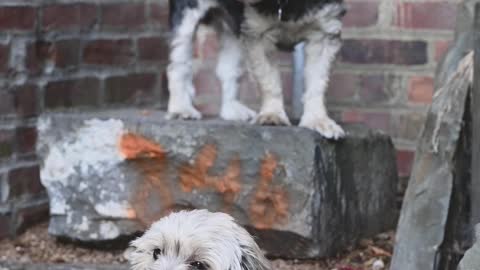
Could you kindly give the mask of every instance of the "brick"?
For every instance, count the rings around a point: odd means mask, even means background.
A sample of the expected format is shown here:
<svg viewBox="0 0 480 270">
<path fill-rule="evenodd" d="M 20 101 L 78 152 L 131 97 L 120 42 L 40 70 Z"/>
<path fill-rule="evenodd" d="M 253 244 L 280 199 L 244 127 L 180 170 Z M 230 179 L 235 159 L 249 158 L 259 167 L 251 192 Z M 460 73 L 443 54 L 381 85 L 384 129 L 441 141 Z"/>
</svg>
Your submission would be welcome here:
<svg viewBox="0 0 480 270">
<path fill-rule="evenodd" d="M 339 102 L 353 102 L 374 103 L 385 102 L 389 101 L 391 97 L 388 93 L 388 90 L 386 86 L 386 79 L 384 75 L 362 75 L 342 73 L 338 73 L 331 76 L 329 90 L 327 93 L 327 97 L 330 101 Z"/>
<path fill-rule="evenodd" d="M 203 60 L 211 60 L 216 61 L 218 54 L 220 46 L 217 34 L 216 32 L 209 30 L 204 29 L 206 28 L 200 28 L 203 30 L 199 30 L 194 45 L 194 57 Z"/>
<path fill-rule="evenodd" d="M 81 41 L 77 39 L 70 39 L 57 41 L 56 40 L 54 49 L 55 51 L 55 56 L 54 60 L 55 62 L 55 66 L 59 68 L 67 68 L 78 67 L 80 63 Z"/>
<path fill-rule="evenodd" d="M 352 74 L 344 74 L 333 73 L 330 79 L 329 88 L 327 92 L 327 98 L 329 101 L 340 102 L 351 102 L 355 100 L 356 94 L 356 89 L 358 89 L 359 80 L 359 76 Z"/>
<path fill-rule="evenodd" d="M 54 61 L 55 56 L 54 43 L 47 41 L 38 40 L 27 45 L 26 52 L 27 55 L 26 60 L 26 67 L 29 72 L 34 74 L 41 73 L 44 69 L 47 63 L 47 62 Z"/>
<path fill-rule="evenodd" d="M 150 6 L 150 18 L 152 22 L 159 24 L 163 26 L 167 26 L 169 23 L 169 15 L 168 10 L 169 10 L 167 5 L 165 1 L 162 5 L 162 3 L 151 3 Z"/>
<path fill-rule="evenodd" d="M 195 105 L 196 108 L 201 112 L 203 117 L 216 117 L 219 115 L 220 111 L 221 104 L 221 100 L 219 96 L 211 96 L 201 101 L 196 100 Z"/>
<path fill-rule="evenodd" d="M 166 39 L 161 37 L 150 37 L 146 38 L 140 38 L 138 41 L 138 51 L 139 59 L 145 61 L 166 61 L 168 58 L 169 50 L 168 43 Z"/>
<path fill-rule="evenodd" d="M 456 22 L 457 7 L 457 3 L 450 3 L 443 1 L 436 2 L 398 2 L 396 10 L 395 22 L 395 26 L 411 29 L 424 29 L 447 30 L 453 30 Z"/>
<path fill-rule="evenodd" d="M 349 110 L 342 112 L 342 121 L 346 123 L 361 123 L 371 128 L 379 129 L 385 132 L 389 132 L 390 128 L 391 118 L 389 112 L 366 112 L 358 110 Z"/>
<path fill-rule="evenodd" d="M 87 44 L 84 50 L 83 55 L 84 58 L 83 61 L 88 64 L 105 65 L 125 65 L 130 64 L 134 62 L 135 58 L 133 50 L 133 44 L 132 40 L 126 39 L 120 39 L 118 40 L 94 40 Z"/>
<path fill-rule="evenodd" d="M 408 97 L 409 101 L 413 103 L 428 104 L 432 103 L 434 88 L 434 79 L 431 77 L 417 76 L 413 76 L 409 82 Z"/>
<path fill-rule="evenodd" d="M 421 65 L 426 64 L 428 60 L 427 53 L 427 43 L 423 41 L 409 41 L 387 40 L 378 40 L 370 39 L 360 40 L 348 39 L 344 41 L 344 45 L 339 56 L 342 62 L 356 64 L 381 64 L 404 65 Z"/>
<path fill-rule="evenodd" d="M 90 106 L 95 106 L 99 105 L 100 83 L 99 79 L 87 77 L 89 78 L 84 78 L 50 82 L 46 86 L 44 96 L 44 101 L 46 109 L 52 109 L 69 107 Z"/>
<path fill-rule="evenodd" d="M 29 228 L 39 223 L 47 220 L 49 216 L 49 203 L 44 199 L 37 202 L 32 202 L 28 205 L 26 207 L 22 207 L 16 210 L 13 228 L 12 227 L 14 237 L 19 235 Z"/>
<path fill-rule="evenodd" d="M 0 72 L 6 72 L 8 69 L 8 65 L 10 54 L 10 46 L 0 44 Z"/>
<path fill-rule="evenodd" d="M 161 75 L 161 83 L 160 96 L 162 97 L 162 101 L 168 101 L 169 96 L 168 81 L 168 77 L 166 71 L 163 71 Z"/>
<path fill-rule="evenodd" d="M 252 105 L 259 105 L 261 101 L 261 92 L 257 84 L 257 83 L 252 80 L 251 76 L 244 76 L 240 79 L 239 88 L 239 95 L 240 99 L 246 101 L 246 103 L 254 108 L 255 106 Z"/>
<path fill-rule="evenodd" d="M 135 103 L 135 104 L 142 103 L 149 99 L 152 103 L 153 91 L 156 86 L 156 82 L 157 78 L 156 74 L 148 73 L 143 74 L 132 74 L 124 76 L 120 76 L 112 77 L 108 78 L 105 83 L 105 98 L 107 103 L 113 104 L 128 103 L 130 104 Z"/>
<path fill-rule="evenodd" d="M 379 2 L 377 1 L 360 1 L 356 2 L 348 2 L 348 10 L 346 15 L 343 19 L 344 27 L 365 27 L 372 26 L 376 24 L 378 20 Z"/>
<path fill-rule="evenodd" d="M 402 140 L 409 141 L 415 143 L 420 133 L 423 128 L 426 118 L 426 114 L 422 112 L 408 111 L 407 112 L 397 113 L 392 114 L 392 120 L 391 126 L 390 135 L 395 138 L 401 138 Z"/>
<path fill-rule="evenodd" d="M 281 73 L 282 85 L 283 90 L 284 102 L 287 104 L 291 104 L 293 96 L 293 75 L 291 71 L 289 70 L 285 71 L 282 71 Z"/>
<path fill-rule="evenodd" d="M 43 71 L 47 64 L 52 64 L 57 68 L 71 68 L 78 67 L 80 63 L 81 41 L 77 39 L 67 39 L 65 40 L 60 40 L 53 42 L 37 41 L 28 45 L 27 50 L 26 65 L 28 70 L 33 73 L 38 73 Z"/>
<path fill-rule="evenodd" d="M 365 103 L 384 103 L 389 101 L 391 97 L 388 92 L 386 85 L 386 79 L 384 75 L 362 75 L 360 80 L 359 99 Z"/>
<path fill-rule="evenodd" d="M 82 30 L 91 29 L 97 21 L 97 7 L 93 4 L 78 3 L 76 4 L 56 4 L 47 6 L 43 9 L 42 24 L 42 28 L 44 31 L 57 30 L 67 31 L 78 30 Z"/>
<path fill-rule="evenodd" d="M 410 176 L 413 162 L 414 160 L 414 153 L 413 151 L 405 150 L 397 150 L 396 156 L 397 162 L 397 168 L 400 177 L 406 177 Z"/>
<path fill-rule="evenodd" d="M 11 115 L 15 113 L 13 97 L 11 91 L 0 91 L 0 117 L 2 116 Z"/>
<path fill-rule="evenodd" d="M 446 40 L 444 41 L 439 41 L 435 42 L 434 47 L 435 45 L 435 61 L 439 62 L 444 56 L 447 53 L 452 42 L 451 40 Z"/>
<path fill-rule="evenodd" d="M 24 85 L 13 88 L 14 98 L 14 106 L 17 114 L 22 117 L 30 117 L 38 115 L 37 95 L 38 89 L 35 85 Z"/>
<path fill-rule="evenodd" d="M 11 213 L 0 213 L 0 240 L 4 238 L 10 237 L 12 233 L 12 218 Z"/>
<path fill-rule="evenodd" d="M 126 2 L 124 3 L 105 4 L 101 6 L 102 22 L 102 27 L 111 28 L 133 29 L 137 29 L 145 25 L 146 23 L 145 5 L 142 3 L 130 3 Z"/>
<path fill-rule="evenodd" d="M 292 53 L 287 51 L 276 50 L 272 52 L 272 59 L 274 59 L 276 63 L 280 65 L 291 66 L 293 65 L 293 55 Z"/>
<path fill-rule="evenodd" d="M 18 153 L 23 154 L 30 154 L 35 152 L 35 150 L 37 139 L 37 132 L 36 128 L 32 127 L 21 127 L 16 129 L 16 143 L 17 147 L 16 148 Z"/>
<path fill-rule="evenodd" d="M 212 95 L 221 96 L 221 85 L 214 72 L 212 72 L 212 68 L 206 67 L 202 67 L 204 68 L 199 69 L 194 76 L 193 80 L 197 95 L 200 96 L 205 96 Z"/>
<path fill-rule="evenodd" d="M 15 144 L 15 134 L 14 130 L 10 130 L 0 129 L 0 158 L 8 158 L 12 156 L 15 150 L 14 148 Z"/>
<path fill-rule="evenodd" d="M 17 168 L 10 171 L 8 176 L 9 194 L 10 199 L 14 199 L 19 198 L 23 196 L 28 196 L 37 195 L 44 192 L 45 190 L 41 183 L 40 178 L 40 170 L 38 165 Z"/>
<path fill-rule="evenodd" d="M 0 30 L 6 31 L 13 30 L 34 30 L 36 22 L 36 13 L 34 7 L 20 6 L 7 6 L 9 7 L 3 6 L 5 7 L 0 7 Z"/>
</svg>

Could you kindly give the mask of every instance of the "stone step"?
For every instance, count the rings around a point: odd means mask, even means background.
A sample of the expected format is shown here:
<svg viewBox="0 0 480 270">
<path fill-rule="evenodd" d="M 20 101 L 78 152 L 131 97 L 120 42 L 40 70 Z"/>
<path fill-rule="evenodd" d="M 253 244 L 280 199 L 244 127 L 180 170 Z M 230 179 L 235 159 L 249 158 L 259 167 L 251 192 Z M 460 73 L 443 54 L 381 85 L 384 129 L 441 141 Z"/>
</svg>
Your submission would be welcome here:
<svg viewBox="0 0 480 270">
<path fill-rule="evenodd" d="M 122 239 L 136 234 L 171 210 L 202 208 L 229 213 L 258 237 L 259 244 L 270 256 L 289 258 L 312 258 L 330 255 L 362 238 L 393 228 L 396 222 L 395 195 L 397 179 L 394 149 L 390 138 L 386 135 L 356 126 L 347 126 L 348 137 L 338 142 L 325 140 L 317 133 L 297 127 L 269 127 L 227 122 L 218 120 L 186 121 L 165 121 L 162 112 L 130 110 L 119 110 L 85 113 L 57 113 L 44 115 L 38 120 L 39 136 L 38 149 L 43 161 L 41 173 L 42 182 L 47 188 L 50 198 L 51 217 L 49 231 L 52 235 L 86 242 L 99 243 Z"/>
</svg>

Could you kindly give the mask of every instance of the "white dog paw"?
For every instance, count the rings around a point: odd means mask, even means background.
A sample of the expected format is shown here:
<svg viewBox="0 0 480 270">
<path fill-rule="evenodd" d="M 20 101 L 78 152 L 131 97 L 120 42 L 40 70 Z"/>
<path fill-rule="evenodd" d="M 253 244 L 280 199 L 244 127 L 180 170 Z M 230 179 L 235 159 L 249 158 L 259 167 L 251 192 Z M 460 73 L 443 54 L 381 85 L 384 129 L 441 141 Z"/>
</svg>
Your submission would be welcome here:
<svg viewBox="0 0 480 270">
<path fill-rule="evenodd" d="M 249 121 L 255 118 L 256 114 L 256 112 L 252 110 L 243 104 L 237 101 L 232 101 L 225 104 L 223 105 L 221 111 L 220 115 L 222 119 L 232 121 Z"/>
<path fill-rule="evenodd" d="M 291 124 L 284 110 L 279 112 L 260 112 L 260 113 L 256 118 L 254 122 L 257 124 L 264 125 L 272 125 L 279 126 L 281 125 L 290 126 Z"/>
<path fill-rule="evenodd" d="M 337 140 L 343 138 L 345 134 L 344 130 L 333 120 L 326 116 L 327 117 L 303 117 L 299 125 L 299 126 L 304 127 L 318 132 L 324 137 L 329 139 L 333 139 Z"/>
<path fill-rule="evenodd" d="M 202 118 L 202 117 L 201 113 L 192 106 L 186 108 L 170 110 L 169 111 L 166 117 L 167 120 L 177 119 L 190 120 L 197 120 Z"/>
</svg>

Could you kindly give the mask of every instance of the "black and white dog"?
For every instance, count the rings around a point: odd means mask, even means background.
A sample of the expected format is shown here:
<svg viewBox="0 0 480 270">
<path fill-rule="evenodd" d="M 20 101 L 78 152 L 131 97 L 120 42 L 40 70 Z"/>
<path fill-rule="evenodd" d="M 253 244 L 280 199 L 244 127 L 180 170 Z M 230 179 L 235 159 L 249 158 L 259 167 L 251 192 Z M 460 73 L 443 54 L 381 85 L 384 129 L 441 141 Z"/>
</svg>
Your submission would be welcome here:
<svg viewBox="0 0 480 270">
<path fill-rule="evenodd" d="M 305 79 L 304 112 L 299 125 L 317 131 L 327 138 L 339 139 L 345 135 L 343 129 L 328 116 L 325 104 L 325 95 L 332 63 L 341 46 L 340 36 L 342 27 L 341 19 L 346 10 L 342 0 L 170 0 L 170 19 L 173 35 L 171 42 L 170 61 L 168 68 L 168 76 L 170 96 L 168 111 L 169 118 L 200 119 L 202 115 L 193 107 L 192 100 L 195 92 L 193 82 L 193 44 L 198 25 L 205 24 L 213 26 L 220 34 L 221 46 L 216 73 L 222 84 L 222 103 L 220 116 L 225 120 L 245 121 L 254 120 L 257 124 L 270 125 L 291 125 L 284 108 L 280 72 L 270 58 L 269 53 L 276 48 L 291 48 L 301 42 L 305 42 L 306 61 L 305 66 Z M 248 68 L 253 74 L 262 92 L 262 106 L 258 115 L 237 100 L 238 79 L 242 74 L 242 62 L 245 57 Z"/>
</svg>

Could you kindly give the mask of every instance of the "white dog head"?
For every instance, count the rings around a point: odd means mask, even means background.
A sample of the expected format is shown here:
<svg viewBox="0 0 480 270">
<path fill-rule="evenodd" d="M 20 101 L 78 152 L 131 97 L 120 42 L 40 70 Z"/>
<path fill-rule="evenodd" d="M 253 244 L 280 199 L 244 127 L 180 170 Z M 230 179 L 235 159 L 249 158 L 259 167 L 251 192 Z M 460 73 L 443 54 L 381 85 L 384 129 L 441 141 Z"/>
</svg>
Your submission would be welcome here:
<svg viewBox="0 0 480 270">
<path fill-rule="evenodd" d="M 133 241 L 127 255 L 132 270 L 269 270 L 269 263 L 249 233 L 237 224 L 231 216 L 223 213 L 212 213 L 205 210 L 195 210 L 193 211 L 184 211 L 173 213 L 153 224 L 149 230 L 141 237 Z"/>
</svg>

